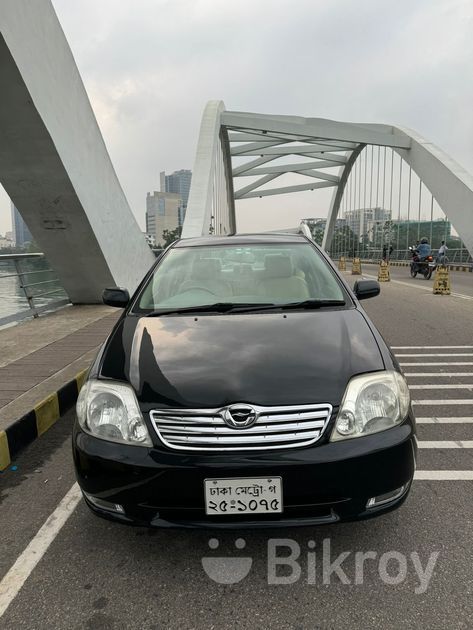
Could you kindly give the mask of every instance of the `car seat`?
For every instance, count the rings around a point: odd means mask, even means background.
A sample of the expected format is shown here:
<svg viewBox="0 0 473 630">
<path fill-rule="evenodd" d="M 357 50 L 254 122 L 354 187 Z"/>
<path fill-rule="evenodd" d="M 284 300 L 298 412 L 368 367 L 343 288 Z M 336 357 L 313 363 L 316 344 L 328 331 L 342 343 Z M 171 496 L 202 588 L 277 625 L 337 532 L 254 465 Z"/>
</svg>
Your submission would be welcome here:
<svg viewBox="0 0 473 630">
<path fill-rule="evenodd" d="M 309 298 L 309 292 L 307 284 L 305 280 L 299 276 L 295 275 L 291 258 L 287 256 L 279 254 L 270 254 L 265 256 L 264 267 L 264 274 L 258 285 L 258 293 L 262 296 L 285 300 L 289 299 L 304 300 Z"/>
<path fill-rule="evenodd" d="M 232 294 L 230 283 L 221 279 L 221 263 L 220 259 L 214 258 L 203 258 L 195 261 L 191 273 L 190 278 L 182 284 L 181 291 L 201 288 L 206 290 L 217 296 L 228 296 Z"/>
</svg>

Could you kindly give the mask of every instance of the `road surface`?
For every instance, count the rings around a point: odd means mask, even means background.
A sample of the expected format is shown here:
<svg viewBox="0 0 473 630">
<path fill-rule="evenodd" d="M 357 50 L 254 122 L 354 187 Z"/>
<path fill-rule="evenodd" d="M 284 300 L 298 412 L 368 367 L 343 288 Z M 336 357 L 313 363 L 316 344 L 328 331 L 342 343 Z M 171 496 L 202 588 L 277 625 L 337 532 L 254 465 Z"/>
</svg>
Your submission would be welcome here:
<svg viewBox="0 0 473 630">
<path fill-rule="evenodd" d="M 225 532 L 174 530 L 149 530 L 118 525 L 94 517 L 76 497 L 70 451 L 71 411 L 17 459 L 17 470 L 8 470 L 0 476 L 1 551 L 0 564 L 0 627 L 7 629 L 59 629 L 269 628 L 316 629 L 347 628 L 419 628 L 423 629 L 472 628 L 473 611 L 473 569 L 471 561 L 473 519 L 473 273 L 453 274 L 454 296 L 432 296 L 430 282 L 409 279 L 406 268 L 392 269 L 392 283 L 382 285 L 382 296 L 366 302 L 367 311 L 397 354 L 409 381 L 418 419 L 419 454 L 417 476 L 406 504 L 396 512 L 370 521 L 308 528 Z M 376 275 L 376 267 L 363 266 L 365 275 Z M 230 576 L 243 578 L 235 584 L 222 584 Z"/>
</svg>

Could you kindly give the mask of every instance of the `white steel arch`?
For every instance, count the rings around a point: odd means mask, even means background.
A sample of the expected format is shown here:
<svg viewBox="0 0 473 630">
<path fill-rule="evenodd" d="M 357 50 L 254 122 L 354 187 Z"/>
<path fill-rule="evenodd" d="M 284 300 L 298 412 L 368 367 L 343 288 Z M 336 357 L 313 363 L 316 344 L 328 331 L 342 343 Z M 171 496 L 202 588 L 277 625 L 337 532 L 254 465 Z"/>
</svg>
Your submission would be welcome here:
<svg viewBox="0 0 473 630">
<path fill-rule="evenodd" d="M 132 292 L 152 264 L 154 257 L 130 208 L 115 172 L 71 51 L 50 0 L 0 0 L 0 84 L 2 88 L 0 103 L 0 181 L 24 219 L 35 240 L 46 255 L 73 303 L 100 303 L 103 288 L 112 285 L 126 286 Z"/>
<path fill-rule="evenodd" d="M 204 112 L 183 236 L 187 237 L 212 233 L 228 233 L 227 225 L 235 225 L 234 200 L 273 195 L 330 187 L 334 189 L 323 241 L 324 248 L 329 249 L 344 190 L 351 170 L 361 151 L 368 145 L 391 147 L 408 163 L 434 196 L 473 256 L 473 177 L 437 147 L 409 129 L 389 125 L 349 123 L 317 118 L 282 116 L 227 111 L 222 101 L 211 101 Z M 217 210 L 209 211 L 209 199 L 217 181 L 216 172 L 222 173 L 222 164 L 218 164 L 216 147 L 221 147 L 226 178 L 223 184 L 228 221 L 222 223 L 226 230 L 222 230 L 211 220 Z M 281 180 L 281 185 L 268 187 L 269 183 L 288 173 L 297 174 L 303 183 L 286 185 Z M 241 178 L 251 178 L 250 183 L 240 186 Z M 213 200 L 223 194 L 213 191 Z M 233 161 L 233 169 L 228 168 Z"/>
<path fill-rule="evenodd" d="M 225 108 L 222 101 L 210 101 L 205 108 L 201 124 L 186 214 L 182 234 L 182 238 L 206 234 L 229 234 L 235 232 L 235 210 L 233 190 L 233 181 L 231 175 L 231 159 L 227 132 L 221 123 L 221 116 Z"/>
</svg>

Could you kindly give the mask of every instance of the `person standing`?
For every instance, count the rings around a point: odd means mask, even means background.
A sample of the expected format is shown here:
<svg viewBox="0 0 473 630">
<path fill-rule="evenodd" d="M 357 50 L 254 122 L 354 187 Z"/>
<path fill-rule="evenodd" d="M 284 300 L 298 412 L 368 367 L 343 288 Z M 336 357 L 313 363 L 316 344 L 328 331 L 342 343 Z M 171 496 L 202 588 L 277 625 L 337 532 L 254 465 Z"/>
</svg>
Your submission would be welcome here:
<svg viewBox="0 0 473 630">
<path fill-rule="evenodd" d="M 448 248 L 444 240 L 441 240 L 441 245 L 438 251 L 437 259 L 437 263 L 444 264 L 446 260 L 446 254 L 448 250 Z"/>
</svg>

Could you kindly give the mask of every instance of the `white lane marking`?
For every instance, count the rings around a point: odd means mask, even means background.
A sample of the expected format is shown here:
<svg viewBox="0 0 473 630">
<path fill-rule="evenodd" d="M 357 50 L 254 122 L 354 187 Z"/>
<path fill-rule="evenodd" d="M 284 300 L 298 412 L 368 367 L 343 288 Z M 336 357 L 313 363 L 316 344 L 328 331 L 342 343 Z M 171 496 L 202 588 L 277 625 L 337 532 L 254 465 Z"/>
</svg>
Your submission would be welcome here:
<svg viewBox="0 0 473 630">
<path fill-rule="evenodd" d="M 396 354 L 396 358 L 415 357 L 460 357 L 473 356 L 473 352 L 468 353 L 418 353 Z"/>
<path fill-rule="evenodd" d="M 77 483 L 75 483 L 45 522 L 0 582 L 0 619 L 18 594 L 27 579 L 46 552 L 74 510 L 81 498 L 82 494 Z"/>
<path fill-rule="evenodd" d="M 462 298 L 467 299 L 473 299 L 472 296 L 466 295 L 468 294 L 463 294 L 455 292 L 452 292 L 451 295 Z"/>
<path fill-rule="evenodd" d="M 473 365 L 473 362 L 400 362 L 399 365 L 403 367 L 411 367 L 416 366 L 420 367 L 427 366 L 460 366 Z"/>
<path fill-rule="evenodd" d="M 417 405 L 429 405 L 433 406 L 442 405 L 473 405 L 473 399 L 453 399 L 451 400 L 447 399 L 445 400 L 412 400 L 412 404 Z"/>
<path fill-rule="evenodd" d="M 450 440 L 444 440 L 442 441 L 418 441 L 417 443 L 419 448 L 432 449 L 440 449 L 463 448 L 468 449 L 473 447 L 473 440 L 462 440 L 456 441 Z"/>
<path fill-rule="evenodd" d="M 428 292 L 432 294 L 432 286 L 428 287 L 422 286 L 421 284 L 417 285 L 407 282 L 391 279 L 391 282 L 394 283 L 416 289 L 420 289 Z M 452 292 L 450 296 L 457 297 L 463 299 L 469 300 L 473 300 L 473 296 Z M 362 276 L 368 278 L 377 280 L 377 276 L 372 275 L 363 273 Z"/>
<path fill-rule="evenodd" d="M 473 372 L 433 372 L 429 373 L 404 373 L 404 377 L 462 377 L 466 376 L 470 377 L 473 376 Z"/>
<path fill-rule="evenodd" d="M 464 345 L 460 346 L 391 346 L 391 350 L 412 350 L 419 349 L 417 350 L 442 349 L 473 349 L 473 346 L 469 345 Z"/>
<path fill-rule="evenodd" d="M 473 423 L 473 417 L 416 417 L 416 424 L 464 424 Z"/>
<path fill-rule="evenodd" d="M 452 481 L 473 480 L 473 470 L 417 470 L 414 475 L 414 480 L 425 480 L 440 481 L 445 480 Z"/>
<path fill-rule="evenodd" d="M 413 384 L 408 386 L 411 389 L 423 390 L 428 389 L 469 389 L 473 390 L 473 384 L 430 384 L 426 385 L 422 384 Z"/>
</svg>

